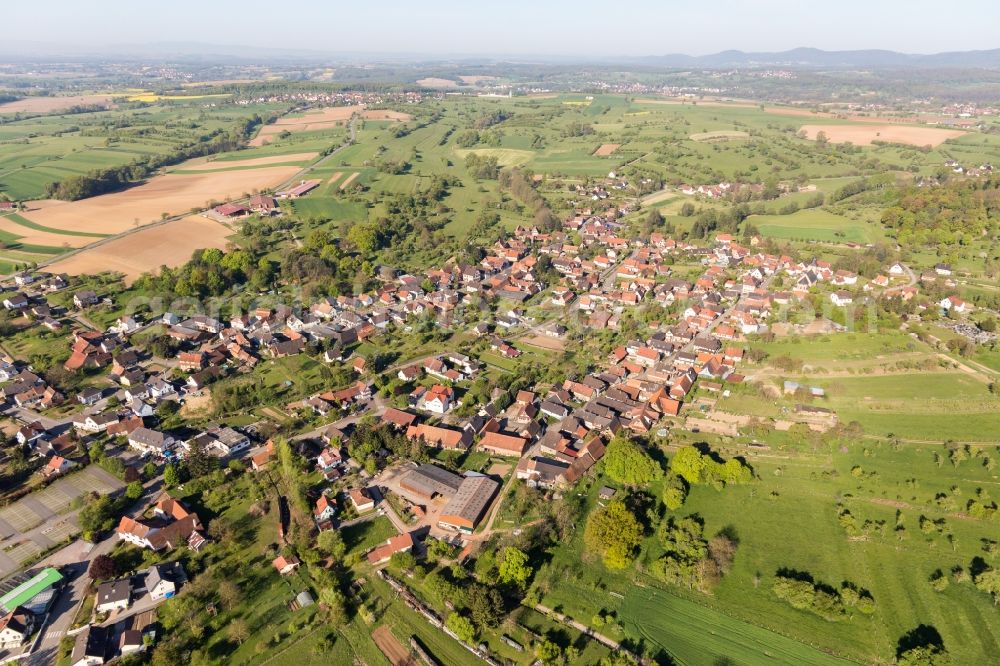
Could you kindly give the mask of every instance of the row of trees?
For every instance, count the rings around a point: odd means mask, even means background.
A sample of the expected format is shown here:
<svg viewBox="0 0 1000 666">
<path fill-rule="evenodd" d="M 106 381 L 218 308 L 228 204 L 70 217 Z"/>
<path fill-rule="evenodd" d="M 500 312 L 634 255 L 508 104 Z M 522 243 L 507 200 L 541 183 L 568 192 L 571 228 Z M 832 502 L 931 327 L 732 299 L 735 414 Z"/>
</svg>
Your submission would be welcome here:
<svg viewBox="0 0 1000 666">
<path fill-rule="evenodd" d="M 861 613 L 869 615 L 875 612 L 875 601 L 869 592 L 845 581 L 839 589 L 816 581 L 807 573 L 790 570 L 781 570 L 776 574 L 772 589 L 775 595 L 795 608 L 811 612 L 829 621 L 838 621 L 846 619 L 850 614 L 850 608 L 855 608 Z"/>
</svg>

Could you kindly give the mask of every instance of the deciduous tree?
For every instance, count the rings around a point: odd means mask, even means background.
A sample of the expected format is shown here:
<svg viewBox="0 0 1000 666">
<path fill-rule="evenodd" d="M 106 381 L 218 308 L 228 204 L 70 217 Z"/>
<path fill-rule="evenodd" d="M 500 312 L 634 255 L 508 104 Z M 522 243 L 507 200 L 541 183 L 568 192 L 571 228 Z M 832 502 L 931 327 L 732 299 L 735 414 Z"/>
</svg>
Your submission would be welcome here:
<svg viewBox="0 0 1000 666">
<path fill-rule="evenodd" d="M 584 539 L 588 547 L 601 554 L 605 566 L 610 569 L 623 569 L 631 564 L 642 539 L 643 527 L 634 515 L 621 500 L 613 500 L 605 507 L 595 509 L 589 516 L 585 530 Z"/>
<path fill-rule="evenodd" d="M 620 483 L 632 486 L 645 485 L 661 477 L 663 472 L 658 463 L 635 442 L 620 435 L 611 440 L 607 448 L 604 459 L 605 471 L 610 478 Z"/>
</svg>

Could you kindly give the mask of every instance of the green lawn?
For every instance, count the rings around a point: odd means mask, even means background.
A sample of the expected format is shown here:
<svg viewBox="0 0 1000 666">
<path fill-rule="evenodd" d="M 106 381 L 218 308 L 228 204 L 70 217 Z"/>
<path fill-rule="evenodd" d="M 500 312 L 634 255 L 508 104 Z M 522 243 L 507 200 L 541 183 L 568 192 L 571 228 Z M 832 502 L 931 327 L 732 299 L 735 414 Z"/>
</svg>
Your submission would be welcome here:
<svg viewBox="0 0 1000 666">
<path fill-rule="evenodd" d="M 379 516 L 373 519 L 343 528 L 341 533 L 349 553 L 354 552 L 361 554 L 382 543 L 398 533 L 389 519 L 384 516 Z"/>
</svg>

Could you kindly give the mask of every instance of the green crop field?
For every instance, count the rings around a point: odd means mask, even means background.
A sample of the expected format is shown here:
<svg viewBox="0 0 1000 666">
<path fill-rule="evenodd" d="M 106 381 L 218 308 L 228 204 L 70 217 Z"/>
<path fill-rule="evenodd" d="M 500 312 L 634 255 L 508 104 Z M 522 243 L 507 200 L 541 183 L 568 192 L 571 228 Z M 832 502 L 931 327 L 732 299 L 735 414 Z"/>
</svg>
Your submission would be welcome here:
<svg viewBox="0 0 1000 666">
<path fill-rule="evenodd" d="M 846 333 L 844 334 L 807 337 L 795 336 L 777 339 L 771 342 L 752 343 L 752 347 L 765 351 L 771 356 L 789 356 L 814 366 L 820 366 L 832 370 L 842 361 L 862 361 L 882 358 L 889 359 L 902 352 L 929 351 L 927 346 L 902 333 Z"/>
</svg>

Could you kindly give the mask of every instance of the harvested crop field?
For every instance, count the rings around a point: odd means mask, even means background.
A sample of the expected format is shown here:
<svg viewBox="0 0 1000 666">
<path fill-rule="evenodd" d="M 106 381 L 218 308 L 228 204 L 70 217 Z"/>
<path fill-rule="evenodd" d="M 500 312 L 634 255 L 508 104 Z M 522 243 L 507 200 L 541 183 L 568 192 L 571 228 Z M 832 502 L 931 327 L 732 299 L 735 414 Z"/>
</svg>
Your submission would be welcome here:
<svg viewBox="0 0 1000 666">
<path fill-rule="evenodd" d="M 530 338 L 525 338 L 522 340 L 525 344 L 553 351 L 562 351 L 565 349 L 565 345 L 564 341 L 559 339 L 550 337 L 545 335 L 537 335 Z"/>
<path fill-rule="evenodd" d="M 412 120 L 412 116 L 409 114 L 401 112 L 389 110 L 367 110 L 362 113 L 362 117 L 367 120 L 384 120 L 399 121 L 403 122 Z"/>
<path fill-rule="evenodd" d="M 341 183 L 339 187 L 341 191 L 347 188 L 360 174 L 359 172 L 354 172 Z"/>
<path fill-rule="evenodd" d="M 78 96 L 64 96 L 28 97 L 6 103 L 0 104 L 0 113 L 15 113 L 19 112 L 30 113 L 49 113 L 69 108 L 74 106 L 93 105 L 111 106 L 112 96 L 108 95 L 80 95 Z"/>
<path fill-rule="evenodd" d="M 71 248 L 82 247 L 98 240 L 98 236 L 86 236 L 62 234 L 57 230 L 44 230 L 25 226 L 8 217 L 0 217 L 0 235 L 10 234 L 17 237 L 16 242 L 22 245 L 44 246 L 55 248 Z"/>
<path fill-rule="evenodd" d="M 159 220 L 163 212 L 174 215 L 204 207 L 208 201 L 237 198 L 256 189 L 265 189 L 277 186 L 301 171 L 297 166 L 277 166 L 189 175 L 173 174 L 155 176 L 145 183 L 123 191 L 72 202 L 48 200 L 29 202 L 21 216 L 35 223 L 50 228 L 109 234 L 118 234 L 133 228 L 137 219 L 140 226 Z"/>
<path fill-rule="evenodd" d="M 408 651 L 403 646 L 394 636 L 387 625 L 383 625 L 372 633 L 372 638 L 378 647 L 393 666 L 419 666 L 420 663 L 417 658 Z"/>
<path fill-rule="evenodd" d="M 593 156 L 608 156 L 614 153 L 620 146 L 620 144 L 615 144 L 609 143 L 607 144 L 603 144 L 598 148 L 594 151 Z"/>
<path fill-rule="evenodd" d="M 363 104 L 354 106 L 328 107 L 308 111 L 300 115 L 282 117 L 272 124 L 264 125 L 259 132 L 249 143 L 249 147 L 257 147 L 265 145 L 271 137 L 285 131 L 293 133 L 329 129 L 345 123 L 356 113 L 360 113 L 364 108 Z"/>
<path fill-rule="evenodd" d="M 203 171 L 241 168 L 295 162 L 305 162 L 313 159 L 319 154 L 315 152 L 306 152 L 291 154 L 270 156 L 239 160 L 213 160 L 209 161 L 202 158 L 196 161 L 187 162 L 178 166 L 175 170 L 182 171 Z"/>
<path fill-rule="evenodd" d="M 492 81 L 498 78 L 494 76 L 484 75 L 460 75 L 458 78 L 464 83 L 468 85 L 475 85 L 480 82 L 485 81 Z"/>
<path fill-rule="evenodd" d="M 804 125 L 801 129 L 809 139 L 815 139 L 819 131 L 824 132 L 830 142 L 837 143 L 851 142 L 856 145 L 870 145 L 875 141 L 906 144 L 921 146 L 927 145 L 936 146 L 948 139 L 964 136 L 965 131 L 918 126 L 896 125 Z"/>
<path fill-rule="evenodd" d="M 130 284 L 143 273 L 155 271 L 162 265 L 176 267 L 188 261 L 195 249 L 211 247 L 225 249 L 228 243 L 227 236 L 233 234 L 232 230 L 216 222 L 201 216 L 191 216 L 111 240 L 96 247 L 86 249 L 75 255 L 50 265 L 48 269 L 54 272 L 65 272 L 73 275 L 94 274 L 106 271 L 114 271 L 124 274 L 126 283 Z"/>
<path fill-rule="evenodd" d="M 416 81 L 417 84 L 424 87 L 433 88 L 454 88 L 458 87 L 458 83 L 454 80 L 434 77 L 428 77 Z"/>
</svg>

